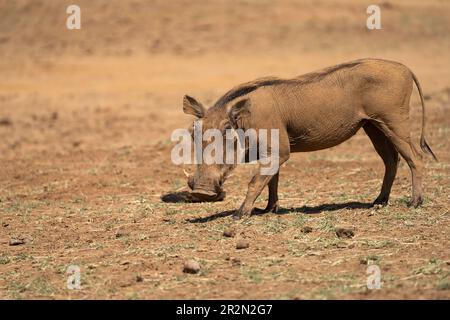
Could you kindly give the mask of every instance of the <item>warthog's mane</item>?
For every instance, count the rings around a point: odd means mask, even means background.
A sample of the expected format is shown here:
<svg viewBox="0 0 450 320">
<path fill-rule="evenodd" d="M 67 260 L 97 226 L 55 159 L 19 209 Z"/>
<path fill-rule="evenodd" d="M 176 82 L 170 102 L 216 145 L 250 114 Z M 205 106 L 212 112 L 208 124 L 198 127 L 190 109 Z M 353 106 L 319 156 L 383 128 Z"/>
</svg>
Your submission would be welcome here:
<svg viewBox="0 0 450 320">
<path fill-rule="evenodd" d="M 294 84 L 299 85 L 311 83 L 319 81 L 325 77 L 339 70 L 356 67 L 363 62 L 361 61 L 354 61 L 352 62 L 344 63 L 315 72 L 308 73 L 291 79 L 282 79 L 275 77 L 270 77 L 260 78 L 253 81 L 242 84 L 235 87 L 229 91 L 224 95 L 214 104 L 213 108 L 221 108 L 225 106 L 230 102 L 236 99 L 252 92 L 260 88 L 270 86 L 285 84 Z"/>
</svg>

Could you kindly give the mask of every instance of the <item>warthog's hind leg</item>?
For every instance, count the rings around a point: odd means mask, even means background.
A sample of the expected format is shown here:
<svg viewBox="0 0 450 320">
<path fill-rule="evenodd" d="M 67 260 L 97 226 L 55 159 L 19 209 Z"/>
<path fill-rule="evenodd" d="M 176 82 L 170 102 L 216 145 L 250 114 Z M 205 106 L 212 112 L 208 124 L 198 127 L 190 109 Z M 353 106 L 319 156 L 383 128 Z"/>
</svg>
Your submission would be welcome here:
<svg viewBox="0 0 450 320">
<path fill-rule="evenodd" d="M 382 159 L 384 163 L 385 167 L 385 172 L 382 186 L 380 194 L 377 198 L 373 203 L 373 205 L 380 205 L 384 206 L 388 204 L 388 202 L 392 186 L 396 176 L 399 158 L 398 152 L 395 148 L 391 141 L 385 136 L 383 132 L 370 122 L 367 122 L 363 127 L 366 133 L 370 138 L 375 149 Z"/>
<path fill-rule="evenodd" d="M 395 147 L 407 163 L 411 171 L 412 179 L 412 199 L 409 205 L 417 207 L 423 203 L 422 178 L 422 170 L 423 164 L 421 155 L 416 148 L 412 145 L 409 131 L 408 120 L 400 122 L 387 122 L 389 125 L 385 123 L 378 123 L 377 125 L 392 142 Z"/>
</svg>

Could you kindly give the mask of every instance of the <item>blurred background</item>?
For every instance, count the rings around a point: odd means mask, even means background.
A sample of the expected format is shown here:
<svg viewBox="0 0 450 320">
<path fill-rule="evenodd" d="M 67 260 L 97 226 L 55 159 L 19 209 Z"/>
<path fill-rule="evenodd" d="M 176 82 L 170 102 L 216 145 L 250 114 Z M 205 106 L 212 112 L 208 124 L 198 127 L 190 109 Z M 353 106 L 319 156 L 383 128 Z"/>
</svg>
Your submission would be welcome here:
<svg viewBox="0 0 450 320">
<path fill-rule="evenodd" d="M 356 0 L 330 1 L 255 0 L 235 1 L 186 1 L 140 0 L 120 1 L 100 0 L 75 2 L 81 9 L 81 30 L 66 29 L 67 8 L 74 1 L 22 0 L 16 1 L 0 0 L 0 118 L 15 125 L 11 127 L 0 126 L 3 139 L 0 143 L 0 154 L 22 154 L 35 149 L 70 150 L 72 143 L 82 148 L 93 145 L 136 144 L 150 144 L 166 139 L 174 128 L 188 125 L 190 120 L 181 113 L 181 97 L 188 92 L 206 104 L 211 104 L 234 85 L 267 75 L 291 77 L 320 68 L 358 58 L 377 57 L 403 62 L 417 74 L 427 95 L 449 86 L 450 3 L 444 0 L 422 1 L 383 1 L 378 4 L 381 10 L 381 30 L 366 29 L 367 8 L 372 2 Z M 57 117 L 59 125 L 48 128 L 40 119 Z"/>
</svg>

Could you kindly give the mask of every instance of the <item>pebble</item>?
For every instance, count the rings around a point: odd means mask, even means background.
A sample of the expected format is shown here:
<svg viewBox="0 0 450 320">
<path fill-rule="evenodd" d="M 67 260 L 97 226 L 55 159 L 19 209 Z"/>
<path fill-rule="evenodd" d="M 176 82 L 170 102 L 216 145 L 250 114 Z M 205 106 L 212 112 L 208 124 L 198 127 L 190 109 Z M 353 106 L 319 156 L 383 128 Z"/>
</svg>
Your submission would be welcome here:
<svg viewBox="0 0 450 320">
<path fill-rule="evenodd" d="M 24 244 L 25 242 L 25 240 L 23 239 L 16 239 L 12 238 L 14 239 L 10 239 L 9 244 L 10 246 L 14 246 Z"/>
<path fill-rule="evenodd" d="M 184 263 L 183 272 L 186 273 L 195 274 L 199 272 L 200 270 L 200 266 L 198 262 L 194 260 L 190 259 L 192 260 L 189 260 Z"/>
<path fill-rule="evenodd" d="M 224 231 L 223 234 L 224 237 L 235 237 L 236 233 L 235 229 L 228 229 Z"/>
<path fill-rule="evenodd" d="M 243 240 L 239 240 L 236 245 L 236 249 L 245 249 L 249 247 L 249 243 L 247 241 Z"/>
<path fill-rule="evenodd" d="M 340 238 L 350 238 L 354 237 L 354 231 L 352 229 L 346 228 L 336 228 L 335 233 L 336 231 L 336 235 Z"/>
<path fill-rule="evenodd" d="M 301 230 L 302 233 L 311 233 L 313 231 L 312 227 L 306 226 L 304 226 Z"/>
</svg>

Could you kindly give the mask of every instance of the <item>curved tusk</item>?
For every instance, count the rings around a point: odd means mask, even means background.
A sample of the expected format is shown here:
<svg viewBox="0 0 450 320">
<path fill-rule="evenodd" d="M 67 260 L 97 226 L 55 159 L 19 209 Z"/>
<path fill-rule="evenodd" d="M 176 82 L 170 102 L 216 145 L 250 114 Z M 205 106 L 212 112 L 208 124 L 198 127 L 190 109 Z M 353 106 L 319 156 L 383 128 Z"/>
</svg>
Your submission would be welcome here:
<svg viewBox="0 0 450 320">
<path fill-rule="evenodd" d="M 190 175 L 184 168 L 183 171 L 187 178 L 191 177 L 190 176 Z"/>
</svg>

